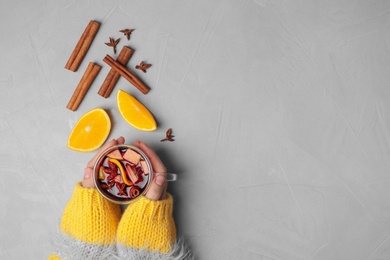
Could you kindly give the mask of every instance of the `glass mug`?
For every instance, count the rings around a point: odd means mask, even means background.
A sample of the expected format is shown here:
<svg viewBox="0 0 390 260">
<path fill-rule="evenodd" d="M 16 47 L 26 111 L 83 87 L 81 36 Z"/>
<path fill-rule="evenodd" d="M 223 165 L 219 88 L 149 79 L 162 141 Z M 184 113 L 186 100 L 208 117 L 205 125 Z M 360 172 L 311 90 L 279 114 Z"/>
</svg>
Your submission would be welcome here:
<svg viewBox="0 0 390 260">
<path fill-rule="evenodd" d="M 103 151 L 102 154 L 98 157 L 93 169 L 93 180 L 98 191 L 102 196 L 108 200 L 118 204 L 128 204 L 135 201 L 147 192 L 153 179 L 155 174 L 149 159 L 141 150 L 134 146 L 125 144 L 113 146 Z M 173 173 L 167 173 L 166 181 L 176 181 L 177 175 Z"/>
</svg>

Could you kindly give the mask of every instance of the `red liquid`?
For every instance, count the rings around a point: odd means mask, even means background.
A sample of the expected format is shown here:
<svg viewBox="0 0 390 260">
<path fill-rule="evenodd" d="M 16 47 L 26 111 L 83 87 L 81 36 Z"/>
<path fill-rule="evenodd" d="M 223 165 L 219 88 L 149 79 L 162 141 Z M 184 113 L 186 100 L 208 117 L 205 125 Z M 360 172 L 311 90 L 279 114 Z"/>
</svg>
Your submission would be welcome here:
<svg viewBox="0 0 390 260">
<path fill-rule="evenodd" d="M 149 171 L 145 160 L 142 155 L 130 148 L 129 148 L 120 148 L 109 153 L 103 158 L 101 163 L 97 170 L 97 184 L 103 193 L 109 197 L 116 197 L 123 201 L 127 201 L 135 199 L 143 193 L 149 181 Z M 129 149 L 130 151 L 125 153 Z"/>
</svg>

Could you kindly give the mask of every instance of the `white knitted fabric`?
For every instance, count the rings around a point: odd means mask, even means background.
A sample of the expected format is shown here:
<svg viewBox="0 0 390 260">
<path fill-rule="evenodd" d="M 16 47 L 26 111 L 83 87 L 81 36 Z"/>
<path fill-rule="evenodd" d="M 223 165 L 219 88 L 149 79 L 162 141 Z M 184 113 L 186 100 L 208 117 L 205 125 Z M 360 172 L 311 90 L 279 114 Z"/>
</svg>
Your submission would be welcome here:
<svg viewBox="0 0 390 260">
<path fill-rule="evenodd" d="M 189 248 L 185 244 L 183 240 L 179 240 L 172 246 L 170 253 L 163 254 L 156 252 L 149 251 L 144 249 L 137 249 L 126 247 L 122 245 L 117 245 L 117 256 L 113 259 L 122 260 L 124 259 L 129 260 L 195 260 L 194 256 L 190 252 Z"/>
<path fill-rule="evenodd" d="M 109 260 L 113 259 L 118 260 L 195 260 L 194 256 L 191 254 L 189 249 L 182 240 L 178 240 L 173 246 L 169 253 L 163 254 L 142 249 L 137 249 L 126 247 L 122 245 L 117 245 L 105 246 L 86 243 L 75 239 L 60 232 L 52 239 L 53 247 L 53 252 L 59 257 L 64 260 Z"/>
<path fill-rule="evenodd" d="M 55 235 L 52 242 L 53 246 L 53 253 L 59 257 L 64 260 L 92 260 L 111 259 L 115 259 L 116 255 L 116 246 L 115 244 L 108 246 L 93 244 L 86 243 L 78 240 L 65 234 L 58 232 L 56 236 Z"/>
</svg>

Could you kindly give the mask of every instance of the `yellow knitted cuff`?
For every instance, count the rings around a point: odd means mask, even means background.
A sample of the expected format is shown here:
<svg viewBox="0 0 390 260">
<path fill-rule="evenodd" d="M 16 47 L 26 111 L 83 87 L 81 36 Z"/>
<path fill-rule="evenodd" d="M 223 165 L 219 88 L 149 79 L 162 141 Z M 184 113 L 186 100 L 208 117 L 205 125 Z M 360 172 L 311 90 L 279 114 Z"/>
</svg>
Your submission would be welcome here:
<svg viewBox="0 0 390 260">
<path fill-rule="evenodd" d="M 159 201 L 150 200 L 145 197 L 142 197 L 132 204 L 130 204 L 124 213 L 118 227 L 117 234 L 117 243 L 128 247 L 140 249 L 145 249 L 162 253 L 166 253 L 170 251 L 171 247 L 174 243 L 176 238 L 176 229 L 172 214 L 173 202 L 171 195 L 167 194 L 167 199 Z"/>
<path fill-rule="evenodd" d="M 117 205 L 103 198 L 96 189 L 82 187 L 81 183 L 77 183 L 74 190 L 72 197 L 65 208 L 62 218 L 61 225 L 61 230 L 65 233 L 79 240 L 87 243 L 103 245 L 109 245 L 115 240 L 115 236 L 121 213 L 119 205 Z"/>
</svg>

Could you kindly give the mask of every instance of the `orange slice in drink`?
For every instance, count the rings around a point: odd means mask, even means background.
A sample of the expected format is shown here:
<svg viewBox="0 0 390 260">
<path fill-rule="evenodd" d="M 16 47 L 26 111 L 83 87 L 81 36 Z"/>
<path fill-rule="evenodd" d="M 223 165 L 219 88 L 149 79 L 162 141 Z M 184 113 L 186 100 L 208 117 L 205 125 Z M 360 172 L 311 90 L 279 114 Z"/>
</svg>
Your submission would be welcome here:
<svg viewBox="0 0 390 260">
<path fill-rule="evenodd" d="M 149 110 L 141 103 L 135 98 L 133 96 L 122 90 L 118 90 L 117 97 L 117 103 L 119 111 L 124 119 L 128 123 L 138 130 L 147 131 L 152 131 L 156 130 L 157 126 L 156 122 L 153 116 Z"/>
<path fill-rule="evenodd" d="M 112 158 L 108 160 L 115 164 L 116 164 L 120 171 L 122 178 L 123 182 L 127 185 L 130 186 L 134 185 L 133 183 L 128 177 L 125 170 L 122 165 L 117 159 L 112 159 Z"/>
<path fill-rule="evenodd" d="M 68 148 L 80 152 L 88 152 L 93 151 L 99 148 L 104 143 L 108 136 L 110 132 L 111 128 L 111 121 L 106 111 L 100 108 L 95 108 L 84 114 L 77 122 L 69 136 L 68 141 Z"/>
</svg>

